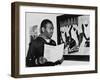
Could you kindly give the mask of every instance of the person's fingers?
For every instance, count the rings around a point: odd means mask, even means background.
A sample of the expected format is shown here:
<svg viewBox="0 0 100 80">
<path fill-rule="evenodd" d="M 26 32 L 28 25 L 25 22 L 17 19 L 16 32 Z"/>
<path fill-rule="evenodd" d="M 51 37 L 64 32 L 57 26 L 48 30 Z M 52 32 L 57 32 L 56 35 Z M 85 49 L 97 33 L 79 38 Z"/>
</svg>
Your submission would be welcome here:
<svg viewBox="0 0 100 80">
<path fill-rule="evenodd" d="M 39 63 L 41 64 L 45 64 L 43 63 L 47 62 L 47 59 L 42 57 L 39 58 Z"/>
</svg>

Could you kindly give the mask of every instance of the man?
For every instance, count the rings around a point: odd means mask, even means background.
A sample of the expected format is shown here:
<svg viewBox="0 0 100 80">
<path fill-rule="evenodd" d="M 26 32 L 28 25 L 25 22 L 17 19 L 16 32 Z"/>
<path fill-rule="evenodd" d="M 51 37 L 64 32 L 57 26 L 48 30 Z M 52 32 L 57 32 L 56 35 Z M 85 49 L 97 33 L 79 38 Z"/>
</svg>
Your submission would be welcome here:
<svg viewBox="0 0 100 80">
<path fill-rule="evenodd" d="M 62 59 L 55 62 L 51 62 L 47 61 L 48 60 L 43 57 L 44 53 L 44 44 L 52 45 L 56 46 L 56 45 L 55 41 L 51 39 L 51 38 L 53 34 L 54 27 L 52 22 L 50 20 L 46 19 L 42 21 L 40 28 L 40 33 L 39 37 L 38 37 L 34 40 L 30 42 L 29 47 L 28 53 L 26 57 L 26 65 L 27 67 L 42 66 L 53 66 L 59 64 L 61 64 L 63 60 L 63 57 Z"/>
</svg>

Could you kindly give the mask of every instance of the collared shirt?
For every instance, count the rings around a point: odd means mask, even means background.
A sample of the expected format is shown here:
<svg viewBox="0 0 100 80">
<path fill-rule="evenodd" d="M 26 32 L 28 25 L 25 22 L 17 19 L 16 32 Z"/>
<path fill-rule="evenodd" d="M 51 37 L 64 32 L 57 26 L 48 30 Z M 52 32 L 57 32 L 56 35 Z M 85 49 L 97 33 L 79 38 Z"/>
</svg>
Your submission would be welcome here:
<svg viewBox="0 0 100 80">
<path fill-rule="evenodd" d="M 45 39 L 47 43 L 50 43 L 50 39 Z"/>
</svg>

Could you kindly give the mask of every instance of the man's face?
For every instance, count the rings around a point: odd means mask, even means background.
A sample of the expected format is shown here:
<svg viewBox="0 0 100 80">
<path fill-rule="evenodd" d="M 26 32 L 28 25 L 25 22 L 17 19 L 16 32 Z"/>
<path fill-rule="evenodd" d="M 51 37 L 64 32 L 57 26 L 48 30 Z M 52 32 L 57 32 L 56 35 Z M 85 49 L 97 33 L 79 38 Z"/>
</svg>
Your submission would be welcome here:
<svg viewBox="0 0 100 80">
<path fill-rule="evenodd" d="M 49 39 L 52 37 L 54 28 L 52 24 L 51 23 L 47 23 L 46 26 L 46 28 L 44 30 L 44 35 Z"/>
</svg>

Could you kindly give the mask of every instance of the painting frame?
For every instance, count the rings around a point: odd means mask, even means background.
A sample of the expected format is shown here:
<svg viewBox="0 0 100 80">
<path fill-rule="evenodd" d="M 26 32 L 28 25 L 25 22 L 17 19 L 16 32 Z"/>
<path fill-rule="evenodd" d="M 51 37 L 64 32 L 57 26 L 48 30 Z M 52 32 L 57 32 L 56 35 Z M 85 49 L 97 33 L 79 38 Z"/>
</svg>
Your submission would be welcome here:
<svg viewBox="0 0 100 80">
<path fill-rule="evenodd" d="M 11 5 L 11 76 L 16 78 L 35 77 L 50 76 L 66 75 L 79 74 L 93 73 L 97 73 L 98 69 L 97 71 L 97 58 L 98 60 L 97 55 L 97 50 L 98 52 L 97 43 L 98 45 L 97 40 L 97 34 L 98 36 L 97 32 L 98 28 L 97 27 L 98 22 L 97 24 L 98 20 L 97 22 L 97 12 L 98 14 L 97 9 L 97 7 L 95 6 L 87 6 L 75 5 L 71 5 L 57 4 L 53 4 L 39 3 L 19 2 L 13 2 Z M 36 74 L 19 74 L 20 70 L 20 66 L 19 61 L 20 63 L 19 47 L 20 41 L 19 36 L 21 33 L 19 29 L 20 29 L 20 24 L 19 26 L 20 22 L 20 15 L 19 11 L 20 13 L 20 9 L 19 7 L 21 6 L 29 6 L 33 7 L 31 6 L 41 7 L 45 7 L 49 8 L 47 7 L 58 8 L 62 8 L 67 9 L 65 8 L 76 9 L 82 9 L 91 10 L 95 11 L 95 70 L 78 71 L 68 72 L 61 72 L 47 73 L 43 73 L 41 74 L 42 73 L 38 74 L 40 73 Z"/>
</svg>

